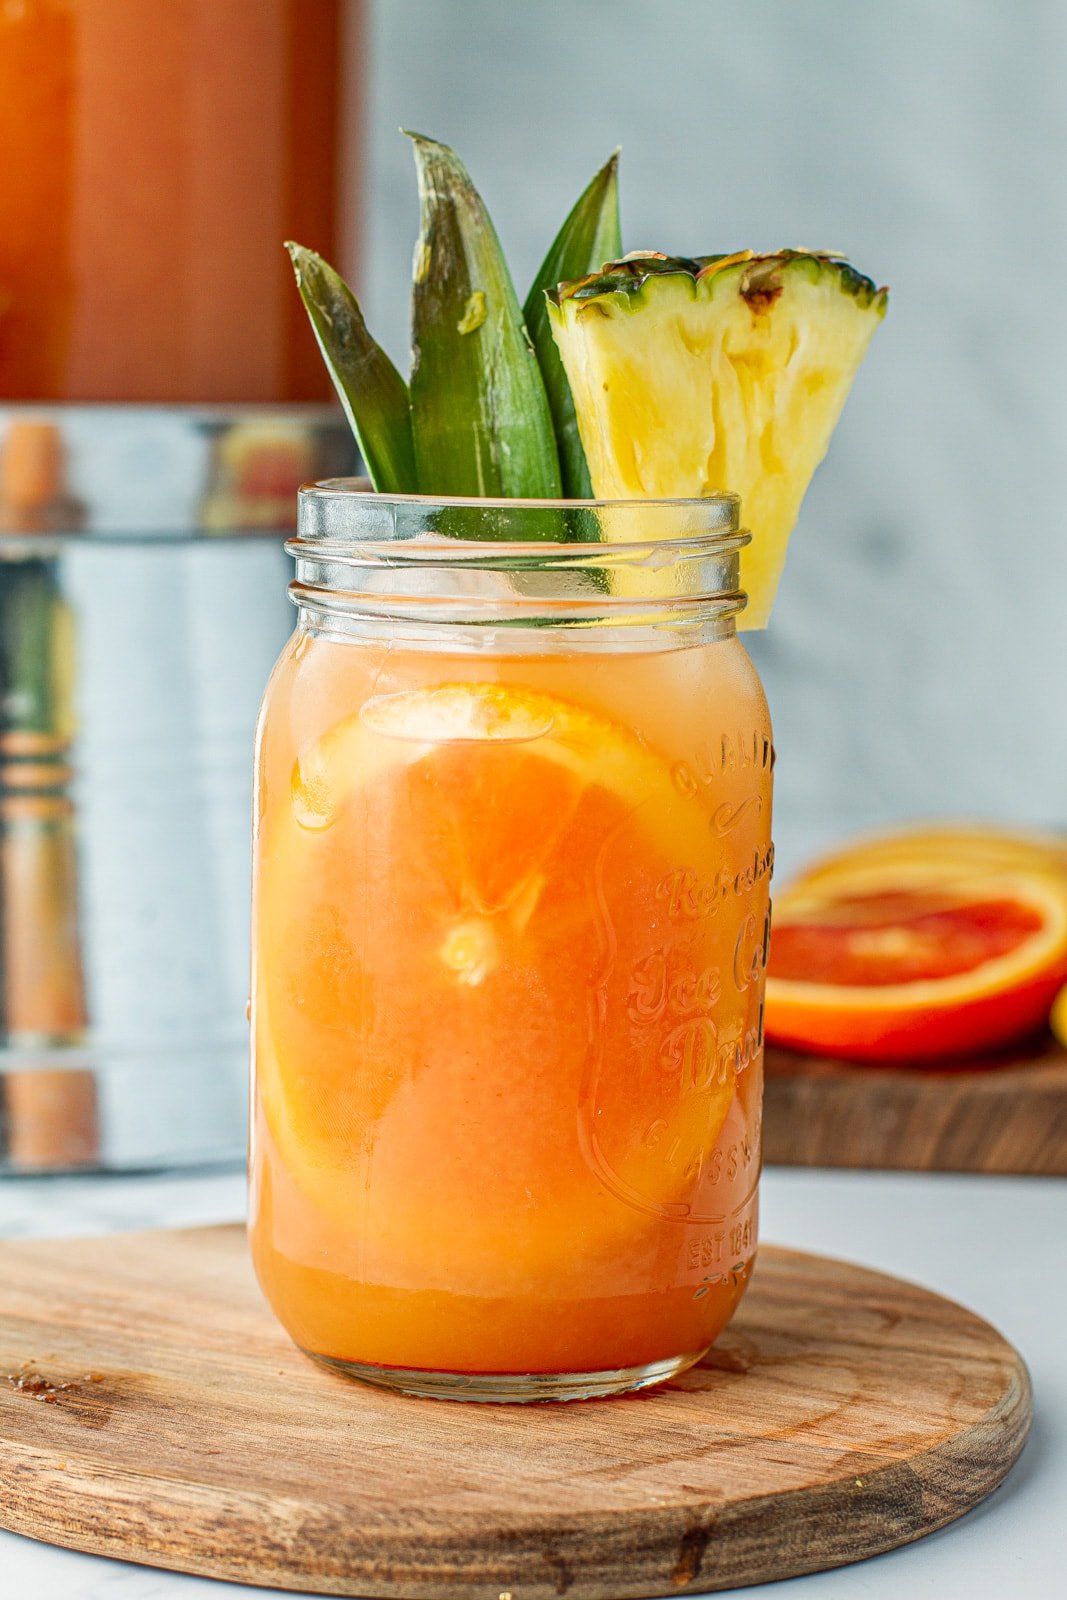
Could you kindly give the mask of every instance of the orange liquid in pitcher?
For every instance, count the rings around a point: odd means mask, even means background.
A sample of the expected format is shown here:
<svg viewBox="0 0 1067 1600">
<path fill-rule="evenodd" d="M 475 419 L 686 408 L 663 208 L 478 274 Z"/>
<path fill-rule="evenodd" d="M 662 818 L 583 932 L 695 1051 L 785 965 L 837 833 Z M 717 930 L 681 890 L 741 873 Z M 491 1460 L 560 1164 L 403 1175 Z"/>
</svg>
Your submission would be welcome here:
<svg viewBox="0 0 1067 1600">
<path fill-rule="evenodd" d="M 771 745 L 765 703 L 745 652 L 736 641 L 651 653 L 442 654 L 297 635 L 275 670 L 261 732 L 255 847 L 253 1017 L 255 1066 L 251 1232 L 255 1265 L 271 1305 L 302 1348 L 337 1361 L 455 1373 L 577 1373 L 627 1368 L 705 1349 L 728 1320 L 746 1283 L 755 1248 L 761 1081 L 762 992 L 768 918 Z"/>
<path fill-rule="evenodd" d="M 4 0 L 0 5 L 0 399 L 189 402 L 275 402 L 325 399 L 331 387 L 297 296 L 282 241 L 292 237 L 334 258 L 341 0 Z"/>
</svg>

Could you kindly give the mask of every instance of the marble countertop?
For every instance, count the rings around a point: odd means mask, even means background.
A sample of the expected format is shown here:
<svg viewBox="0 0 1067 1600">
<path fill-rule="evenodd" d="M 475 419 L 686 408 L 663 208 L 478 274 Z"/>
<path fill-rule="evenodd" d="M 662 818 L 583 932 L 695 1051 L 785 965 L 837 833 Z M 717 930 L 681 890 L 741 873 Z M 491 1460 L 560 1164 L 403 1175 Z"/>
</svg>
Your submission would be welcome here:
<svg viewBox="0 0 1067 1600">
<path fill-rule="evenodd" d="M 1067 1294 L 1064 1241 L 1067 1236 L 1067 1182 L 1058 1180 L 832 1172 L 771 1169 L 764 1177 L 762 1235 L 781 1244 L 847 1257 L 928 1285 L 970 1306 L 997 1326 L 1025 1355 L 1034 1381 L 1035 1427 L 1020 1462 L 998 1491 L 967 1517 L 932 1536 L 881 1557 L 828 1573 L 742 1591 L 750 1600 L 898 1600 L 902 1596 L 979 1600 L 1026 1595 L 1026 1600 L 1050 1600 L 1063 1592 L 1064 1483 L 1067 1478 Z M 183 1176 L 0 1180 L 0 1235 L 11 1237 L 80 1235 L 163 1225 L 190 1225 L 238 1219 L 244 1207 L 243 1178 L 238 1172 Z M 0 1596 L 7 1600 L 144 1600 L 239 1600 L 266 1592 L 68 1552 L 0 1531 Z"/>
</svg>

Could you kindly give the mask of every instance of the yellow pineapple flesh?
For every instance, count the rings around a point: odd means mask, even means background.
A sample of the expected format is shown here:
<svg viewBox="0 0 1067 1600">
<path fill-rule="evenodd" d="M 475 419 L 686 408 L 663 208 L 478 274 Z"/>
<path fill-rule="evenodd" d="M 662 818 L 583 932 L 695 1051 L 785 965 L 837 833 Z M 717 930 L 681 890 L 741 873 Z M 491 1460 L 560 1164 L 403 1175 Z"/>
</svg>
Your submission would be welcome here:
<svg viewBox="0 0 1067 1600">
<path fill-rule="evenodd" d="M 753 536 L 742 556 L 742 584 L 750 599 L 739 626 L 765 627 L 776 594 L 788 542 L 811 477 L 824 455 L 852 383 L 886 307 L 887 294 L 839 258 L 794 250 L 763 256 L 745 253 L 688 261 L 651 254 L 631 256 L 581 280 L 560 286 L 548 299 L 553 331 L 570 384 L 594 493 L 600 499 L 674 499 L 731 491 L 741 496 L 743 522 Z"/>
</svg>

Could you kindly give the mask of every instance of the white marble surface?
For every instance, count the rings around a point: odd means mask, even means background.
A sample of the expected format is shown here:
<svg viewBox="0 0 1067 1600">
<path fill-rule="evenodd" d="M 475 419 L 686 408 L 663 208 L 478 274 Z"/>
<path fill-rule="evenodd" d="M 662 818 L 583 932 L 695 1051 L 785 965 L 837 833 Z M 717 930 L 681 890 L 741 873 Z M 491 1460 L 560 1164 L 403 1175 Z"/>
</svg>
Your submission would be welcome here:
<svg viewBox="0 0 1067 1600">
<path fill-rule="evenodd" d="M 788 1171 L 779 1169 L 765 1174 L 763 1236 L 790 1245 L 847 1257 L 921 1281 L 969 1305 L 1000 1327 L 1026 1356 L 1035 1383 L 1036 1426 L 1021 1460 L 1000 1490 L 967 1518 L 911 1546 L 837 1572 L 742 1591 L 753 1600 L 898 1600 L 904 1595 L 952 1600 L 1052 1600 L 1063 1593 L 1063 1486 L 1067 1472 L 1067 1368 L 1062 1331 L 1067 1323 L 1067 1183 L 1058 1181 Z M 0 1234 L 28 1237 L 108 1232 L 117 1229 L 234 1220 L 243 1212 L 243 1183 L 239 1174 L 227 1173 L 190 1177 L 0 1181 Z M 74 1554 L 0 1532 L 0 1600 L 208 1600 L 236 1600 L 265 1592 Z"/>
</svg>

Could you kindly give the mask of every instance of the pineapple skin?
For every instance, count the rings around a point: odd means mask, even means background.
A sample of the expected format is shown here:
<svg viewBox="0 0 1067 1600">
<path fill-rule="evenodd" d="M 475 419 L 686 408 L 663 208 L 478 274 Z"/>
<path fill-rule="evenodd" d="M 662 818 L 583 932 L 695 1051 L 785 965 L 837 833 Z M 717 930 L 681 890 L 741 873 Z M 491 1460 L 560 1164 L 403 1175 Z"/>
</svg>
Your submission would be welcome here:
<svg viewBox="0 0 1067 1600">
<path fill-rule="evenodd" d="M 553 329 L 571 388 L 595 495 L 605 499 L 700 497 L 723 491 L 738 492 L 752 543 L 742 554 L 742 583 L 750 598 L 738 626 L 751 629 L 767 625 L 792 532 L 807 485 L 824 455 L 855 375 L 886 309 L 887 292 L 837 256 L 789 249 L 764 257 L 749 251 L 691 259 L 642 253 L 608 265 L 602 271 L 560 286 L 547 298 Z"/>
<path fill-rule="evenodd" d="M 813 278 L 828 273 L 843 291 L 853 295 L 862 307 L 879 306 L 883 316 L 888 302 L 888 292 L 834 253 L 789 249 L 763 255 L 747 250 L 692 258 L 672 257 L 656 252 L 634 252 L 623 259 L 605 264 L 599 271 L 557 286 L 548 299 L 557 306 L 567 299 L 585 300 L 613 293 L 628 296 L 639 295 L 649 279 L 676 276 L 690 277 L 695 282 L 707 279 L 735 265 L 743 266 L 741 293 L 751 301 L 758 301 L 762 293 L 776 299 L 782 270 L 793 264 Z"/>
</svg>

